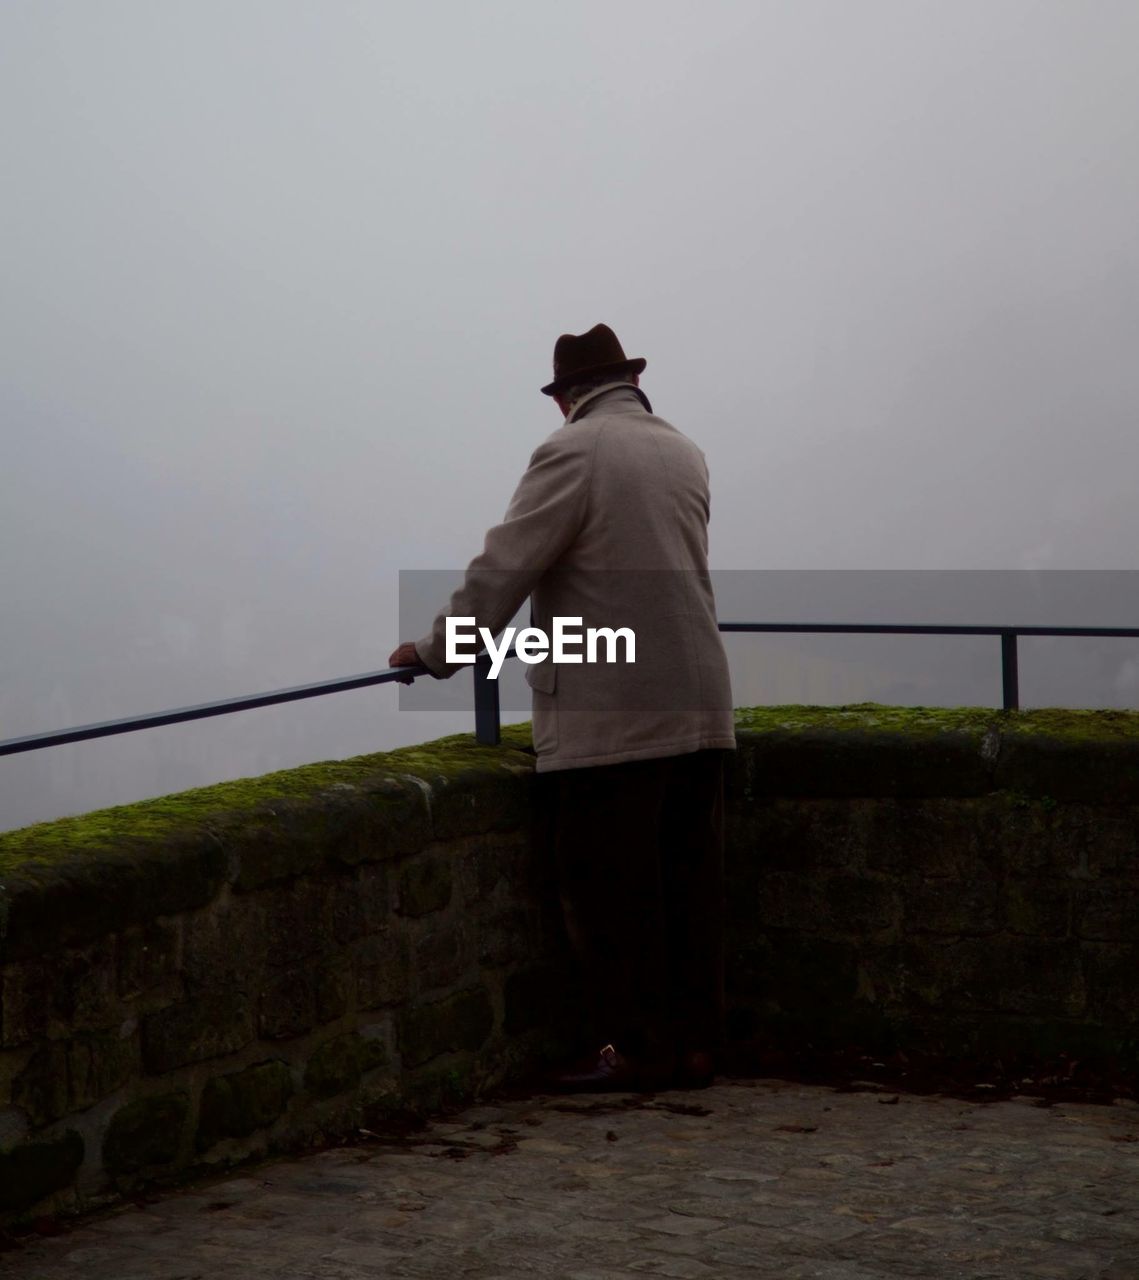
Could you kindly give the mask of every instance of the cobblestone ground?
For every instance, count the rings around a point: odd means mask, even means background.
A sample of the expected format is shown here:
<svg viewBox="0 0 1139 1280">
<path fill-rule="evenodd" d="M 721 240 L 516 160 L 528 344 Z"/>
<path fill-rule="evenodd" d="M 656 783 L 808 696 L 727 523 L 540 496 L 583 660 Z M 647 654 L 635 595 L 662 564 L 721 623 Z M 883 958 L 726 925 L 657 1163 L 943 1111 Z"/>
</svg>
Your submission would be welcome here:
<svg viewBox="0 0 1139 1280">
<path fill-rule="evenodd" d="M 0 1257 L 0 1271 L 29 1280 L 361 1280 L 366 1277 L 605 1280 L 646 1276 L 877 1280 L 884 1277 L 1129 1280 L 1139 1279 L 1139 1105 L 1040 1105 L 1026 1099 L 981 1105 L 940 1097 L 862 1092 L 763 1080 L 722 1082 L 703 1092 L 578 1099 L 541 1096 L 479 1105 L 397 1143 L 345 1148 L 278 1162 L 113 1214 Z"/>
</svg>

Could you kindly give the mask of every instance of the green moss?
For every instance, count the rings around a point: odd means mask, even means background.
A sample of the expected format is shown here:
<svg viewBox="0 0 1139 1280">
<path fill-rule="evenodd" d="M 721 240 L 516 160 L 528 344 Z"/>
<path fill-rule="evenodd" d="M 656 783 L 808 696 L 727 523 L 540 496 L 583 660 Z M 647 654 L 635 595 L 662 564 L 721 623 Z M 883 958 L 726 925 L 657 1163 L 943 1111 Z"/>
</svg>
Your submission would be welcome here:
<svg viewBox="0 0 1139 1280">
<path fill-rule="evenodd" d="M 338 761 L 321 762 L 62 819 L 0 834 L 0 873 L 53 863 L 78 853 L 117 852 L 129 845 L 162 843 L 172 836 L 208 838 L 217 829 L 239 834 L 242 824 L 258 825 L 279 805 L 295 816 L 299 805 L 308 802 L 319 811 L 363 793 L 373 805 L 402 801 L 402 788 L 390 786 L 403 778 L 412 777 L 435 787 L 473 773 L 509 776 L 532 769 L 532 758 L 524 752 L 529 740 L 529 725 L 507 727 L 502 747 L 480 746 L 471 735 L 456 735 L 425 744 Z"/>
<path fill-rule="evenodd" d="M 326 1042 L 317 1048 L 307 1063 L 304 1080 L 304 1087 L 307 1092 L 319 1098 L 327 1098 L 352 1088 L 358 1083 L 363 1067 L 362 1060 L 363 1042 L 357 1033 L 349 1033 Z"/>
<path fill-rule="evenodd" d="M 530 771 L 533 763 L 529 723 L 504 726 L 501 747 L 480 746 L 471 735 L 457 735 L 424 744 L 337 761 L 325 761 L 36 825 L 0 835 L 0 874 L 51 866 L 74 855 L 113 854 L 173 840 L 208 842 L 220 835 L 235 836 L 264 827 L 267 818 L 286 817 L 291 826 L 303 827 L 308 810 L 323 822 L 329 811 L 362 796 L 373 809 L 406 807 L 406 779 L 415 779 L 443 795 L 474 776 L 507 784 L 516 775 Z M 993 708 L 892 707 L 872 702 L 842 706 L 789 705 L 742 708 L 735 713 L 738 730 L 751 733 L 839 730 L 930 736 L 948 732 L 979 736 L 992 727 L 1011 740 L 1044 737 L 1062 741 L 1139 742 L 1139 711 L 1050 709 L 1007 712 Z"/>
<path fill-rule="evenodd" d="M 319 1098 L 326 1098 L 356 1087 L 362 1074 L 383 1067 L 391 1066 L 387 1042 L 380 1036 L 363 1036 L 355 1031 L 328 1041 L 317 1048 L 307 1064 L 304 1080 L 305 1091 Z"/>
<path fill-rule="evenodd" d="M 481 1048 L 493 1029 L 494 1015 L 488 992 L 480 985 L 457 993 L 441 1001 L 403 1009 L 399 1023 L 399 1046 L 404 1068 L 418 1066 L 448 1051 L 476 1051 Z"/>
<path fill-rule="evenodd" d="M 197 1150 L 206 1150 L 223 1137 L 244 1137 L 270 1124 L 281 1115 L 294 1091 L 291 1073 L 286 1063 L 275 1060 L 254 1065 L 238 1072 L 213 1078 L 207 1082 L 202 1092 L 197 1139 Z"/>
<path fill-rule="evenodd" d="M 741 708 L 735 712 L 737 729 L 761 732 L 818 730 L 876 731 L 924 735 L 948 732 L 984 733 L 1003 713 L 985 708 L 899 707 L 873 703 L 838 706 L 784 705 Z"/>
<path fill-rule="evenodd" d="M 1014 711 L 983 707 L 903 707 L 872 703 L 861 703 L 838 706 L 786 705 L 739 708 L 735 712 L 737 729 L 752 731 L 793 731 L 818 729 L 904 733 L 920 735 L 949 732 L 981 733 L 993 727 L 1003 735 L 1025 735 L 1097 741 L 1139 740 L 1139 711 L 1043 708 Z"/>
<path fill-rule="evenodd" d="M 147 1167 L 170 1164 L 177 1158 L 190 1108 L 189 1095 L 183 1090 L 162 1095 L 140 1098 L 126 1104 L 112 1118 L 103 1143 L 103 1164 L 111 1174 L 133 1172 Z"/>
<path fill-rule="evenodd" d="M 513 749 L 532 753 L 532 727 L 529 721 L 515 724 L 503 726 L 501 730 L 502 745 Z"/>
<path fill-rule="evenodd" d="M 1120 742 L 1139 742 L 1139 710 L 1040 708 L 1015 712 L 998 712 L 998 724 L 1003 734 L 1011 736 L 1028 735 L 1071 741 Z"/>
<path fill-rule="evenodd" d="M 477 1076 L 474 1056 L 470 1053 L 457 1053 L 443 1063 L 432 1063 L 413 1072 L 405 1080 L 405 1095 L 413 1111 L 422 1114 L 430 1114 L 448 1110 L 471 1100 L 477 1093 Z"/>
</svg>

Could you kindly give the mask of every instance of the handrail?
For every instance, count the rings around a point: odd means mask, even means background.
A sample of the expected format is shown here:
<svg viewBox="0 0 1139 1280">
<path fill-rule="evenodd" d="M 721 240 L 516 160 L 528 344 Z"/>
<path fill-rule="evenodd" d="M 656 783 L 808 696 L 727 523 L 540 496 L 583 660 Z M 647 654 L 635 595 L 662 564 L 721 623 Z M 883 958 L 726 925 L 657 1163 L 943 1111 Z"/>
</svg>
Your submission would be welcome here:
<svg viewBox="0 0 1139 1280">
<path fill-rule="evenodd" d="M 101 722 L 60 731 L 54 731 L 0 741 L 0 755 L 14 754 L 68 743 L 215 716 L 390 682 L 407 683 L 409 675 L 412 679 L 428 673 L 424 667 L 401 667 L 388 669 L 301 686 L 288 688 L 128 718 Z"/>
<path fill-rule="evenodd" d="M 431 673 L 423 666 L 405 666 L 159 712 L 15 738 L 0 740 L 0 757 L 80 741 L 205 718 L 391 682 L 407 683 Z M 993 635 L 1002 638 L 1002 699 L 1004 710 L 1014 710 L 1019 706 L 1017 638 L 1023 636 L 1139 638 L 1139 628 L 1101 627 L 1068 627 L 935 624 L 816 623 L 769 623 L 721 621 L 717 625 L 722 633 L 889 634 L 938 635 Z M 489 679 L 490 658 L 483 652 L 473 665 L 477 741 L 495 746 L 500 740 L 500 714 L 497 681 Z M 516 656 L 512 647 L 507 656 Z"/>
</svg>

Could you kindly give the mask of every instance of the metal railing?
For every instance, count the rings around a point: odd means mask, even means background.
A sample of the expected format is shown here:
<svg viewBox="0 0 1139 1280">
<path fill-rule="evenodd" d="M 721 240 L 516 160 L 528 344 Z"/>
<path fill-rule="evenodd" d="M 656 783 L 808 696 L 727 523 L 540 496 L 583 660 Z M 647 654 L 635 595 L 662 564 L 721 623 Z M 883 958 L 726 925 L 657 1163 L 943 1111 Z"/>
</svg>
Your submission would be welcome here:
<svg viewBox="0 0 1139 1280">
<path fill-rule="evenodd" d="M 189 721 L 387 683 L 405 683 L 430 674 L 423 666 L 388 669 L 316 683 L 170 710 L 0 741 L 0 757 L 54 746 Z M 1002 703 L 1006 711 L 1019 708 L 1018 637 L 1035 636 L 1139 638 L 1139 628 L 1100 627 L 984 626 L 954 625 L 719 622 L 719 630 L 724 633 L 754 633 L 968 635 L 1000 636 L 1001 642 Z M 481 743 L 495 746 L 500 740 L 499 686 L 496 680 L 488 679 L 492 660 L 484 653 L 477 658 L 473 670 L 476 739 Z"/>
</svg>

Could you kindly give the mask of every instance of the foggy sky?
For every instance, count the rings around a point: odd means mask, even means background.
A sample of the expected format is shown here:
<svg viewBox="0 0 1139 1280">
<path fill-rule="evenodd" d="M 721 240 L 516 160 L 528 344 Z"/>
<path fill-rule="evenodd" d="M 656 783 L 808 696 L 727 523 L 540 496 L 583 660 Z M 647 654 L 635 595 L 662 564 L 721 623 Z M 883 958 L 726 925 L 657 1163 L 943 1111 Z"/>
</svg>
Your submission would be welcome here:
<svg viewBox="0 0 1139 1280">
<path fill-rule="evenodd" d="M 462 567 L 501 514 L 532 450 L 561 420 L 543 395 L 554 339 L 604 320 L 649 365 L 641 381 L 657 411 L 701 444 L 712 472 L 712 564 L 721 569 L 1139 569 L 1136 414 L 1139 403 L 1139 7 L 1130 0 L 859 0 L 420 3 L 414 6 L 334 0 L 6 0 L 0 8 L 0 424 L 0 738 L 380 668 L 397 641 L 398 570 Z M 0 760 L 0 828 L 311 760 L 347 756 L 471 727 L 469 716 L 401 711 L 390 687 Z M 891 650 L 763 642 L 745 660 L 732 640 L 733 669 L 752 700 L 845 699 L 888 690 L 921 702 L 985 693 L 897 680 Z M 1113 648 L 1100 685 L 1135 706 L 1135 651 Z"/>
</svg>

